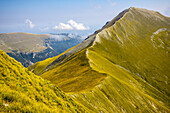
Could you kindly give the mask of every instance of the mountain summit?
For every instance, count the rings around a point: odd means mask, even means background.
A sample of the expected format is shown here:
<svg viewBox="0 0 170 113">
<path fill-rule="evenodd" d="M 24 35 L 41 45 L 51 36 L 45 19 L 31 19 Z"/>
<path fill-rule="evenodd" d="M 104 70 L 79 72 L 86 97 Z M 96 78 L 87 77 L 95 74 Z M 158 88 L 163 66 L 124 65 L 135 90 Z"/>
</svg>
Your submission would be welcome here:
<svg viewBox="0 0 170 113">
<path fill-rule="evenodd" d="M 95 112 L 144 112 L 170 112 L 169 107 L 170 97 L 169 86 L 170 60 L 169 62 L 170 42 L 170 18 L 162 15 L 158 12 L 140 8 L 131 7 L 131 8 L 125 10 L 99 30 L 90 36 L 80 44 L 76 46 L 56 57 L 39 62 L 28 68 L 33 72 L 50 81 L 55 84 L 65 92 L 86 107 Z"/>
</svg>

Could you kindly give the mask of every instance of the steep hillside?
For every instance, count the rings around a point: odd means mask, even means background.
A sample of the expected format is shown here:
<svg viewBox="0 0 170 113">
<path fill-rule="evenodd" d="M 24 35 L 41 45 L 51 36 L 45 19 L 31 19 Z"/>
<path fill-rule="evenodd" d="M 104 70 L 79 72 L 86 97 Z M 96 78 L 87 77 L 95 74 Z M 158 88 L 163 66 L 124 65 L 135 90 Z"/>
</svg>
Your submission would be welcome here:
<svg viewBox="0 0 170 113">
<path fill-rule="evenodd" d="M 54 58 L 53 61 L 44 65 L 43 70 L 37 70 L 40 68 L 36 67 L 30 68 L 33 72 L 37 72 L 42 77 L 50 81 L 55 84 L 65 92 L 83 105 L 95 112 L 131 112 L 146 112 L 150 113 L 165 112 L 170 112 L 169 107 L 170 98 L 169 85 L 170 62 L 169 58 L 170 36 L 170 18 L 164 16 L 157 12 L 139 8 L 134 8 L 132 7 L 122 12 L 111 21 L 107 23 L 104 27 L 88 37 L 85 41 L 62 55 Z"/>
<path fill-rule="evenodd" d="M 72 34 L 67 33 L 55 34 L 41 34 L 21 33 L 1 33 L 0 36 L 0 49 L 1 49 L 7 53 L 10 56 L 14 58 L 18 61 L 20 62 L 26 67 L 36 62 L 47 59 L 48 58 L 56 56 L 67 50 L 67 49 L 72 47 L 78 44 L 82 41 L 82 38 L 80 36 Z"/>
<path fill-rule="evenodd" d="M 35 75 L 31 72 L 26 69 L 18 62 L 12 58 L 10 58 L 7 54 L 0 50 L 0 112 L 12 112 L 21 113 L 19 112 L 26 113 L 42 113 L 46 112 L 50 113 L 67 112 L 86 112 L 85 108 L 84 107 L 80 105 L 71 98 L 70 97 L 65 95 L 62 91 L 50 82 L 41 78 L 41 77 Z"/>
</svg>

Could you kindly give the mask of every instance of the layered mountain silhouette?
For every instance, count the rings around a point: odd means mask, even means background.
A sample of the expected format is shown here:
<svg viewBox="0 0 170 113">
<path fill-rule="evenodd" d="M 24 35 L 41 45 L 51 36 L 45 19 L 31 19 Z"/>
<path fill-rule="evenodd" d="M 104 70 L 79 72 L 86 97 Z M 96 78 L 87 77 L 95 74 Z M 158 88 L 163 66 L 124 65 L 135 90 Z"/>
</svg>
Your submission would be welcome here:
<svg viewBox="0 0 170 113">
<path fill-rule="evenodd" d="M 170 112 L 169 107 L 170 98 L 169 85 L 170 62 L 169 58 L 170 46 L 170 18 L 164 16 L 158 12 L 140 8 L 131 7 L 131 8 L 125 10 L 93 34 L 91 35 L 78 45 L 55 57 L 36 63 L 28 68 L 31 71 L 56 85 L 68 95 L 73 97 L 78 102 L 87 108 L 94 112 L 106 113 L 123 112 L 131 113 L 134 112 L 146 112 L 150 113 L 163 112 Z"/>
<path fill-rule="evenodd" d="M 67 50 L 67 49 L 72 47 L 78 44 L 82 41 L 82 38 L 78 35 L 73 34 L 69 33 L 51 34 L 40 34 L 22 33 L 1 33 L 0 36 L 0 49 L 4 51 L 10 56 L 14 58 L 18 61 L 22 63 L 23 66 L 27 67 L 36 62 L 44 60 L 48 58 L 56 56 Z"/>
</svg>

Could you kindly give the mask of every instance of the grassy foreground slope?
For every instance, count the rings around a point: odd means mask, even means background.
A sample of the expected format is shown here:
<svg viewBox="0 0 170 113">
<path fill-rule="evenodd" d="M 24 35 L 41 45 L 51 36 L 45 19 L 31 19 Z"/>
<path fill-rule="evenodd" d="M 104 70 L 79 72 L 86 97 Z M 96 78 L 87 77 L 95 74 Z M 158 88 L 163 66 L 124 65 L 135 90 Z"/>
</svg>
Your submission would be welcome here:
<svg viewBox="0 0 170 113">
<path fill-rule="evenodd" d="M 157 12 L 138 8 L 129 8 L 120 16 L 108 23 L 95 34 L 88 38 L 94 38 L 91 43 L 83 49 L 70 55 L 56 63 L 52 63 L 56 61 L 55 59 L 51 64 L 46 64 L 46 68 L 41 75 L 44 78 L 59 86 L 61 89 L 88 108 L 95 112 L 103 112 L 107 113 L 118 112 L 122 113 L 123 112 L 131 113 L 142 112 L 147 113 L 170 112 L 169 84 L 170 63 L 169 58 L 169 42 L 170 36 L 169 32 L 170 26 L 170 18 L 164 16 Z"/>
<path fill-rule="evenodd" d="M 80 105 L 71 98 L 70 97 L 65 95 L 60 89 L 53 85 L 48 81 L 43 79 L 40 77 L 35 75 L 31 72 L 26 69 L 18 62 L 11 58 L 5 53 L 1 50 L 0 51 L 0 112 L 13 112 L 20 113 L 18 112 L 31 113 L 46 113 L 71 112 L 85 112 L 86 110 Z"/>
</svg>

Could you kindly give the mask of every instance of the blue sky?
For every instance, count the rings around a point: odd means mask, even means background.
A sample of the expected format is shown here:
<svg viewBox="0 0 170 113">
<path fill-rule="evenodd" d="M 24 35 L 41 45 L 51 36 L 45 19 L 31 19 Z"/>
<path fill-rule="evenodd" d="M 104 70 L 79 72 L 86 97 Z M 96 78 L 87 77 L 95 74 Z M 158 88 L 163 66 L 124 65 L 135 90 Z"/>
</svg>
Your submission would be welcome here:
<svg viewBox="0 0 170 113">
<path fill-rule="evenodd" d="M 149 9 L 158 11 L 164 15 L 170 16 L 170 0 L 0 0 L 0 33 L 17 32 L 42 33 L 58 33 L 62 32 L 85 33 L 91 33 L 100 28 L 108 21 L 112 19 L 119 13 L 125 9 L 131 7 L 136 7 Z"/>
</svg>

